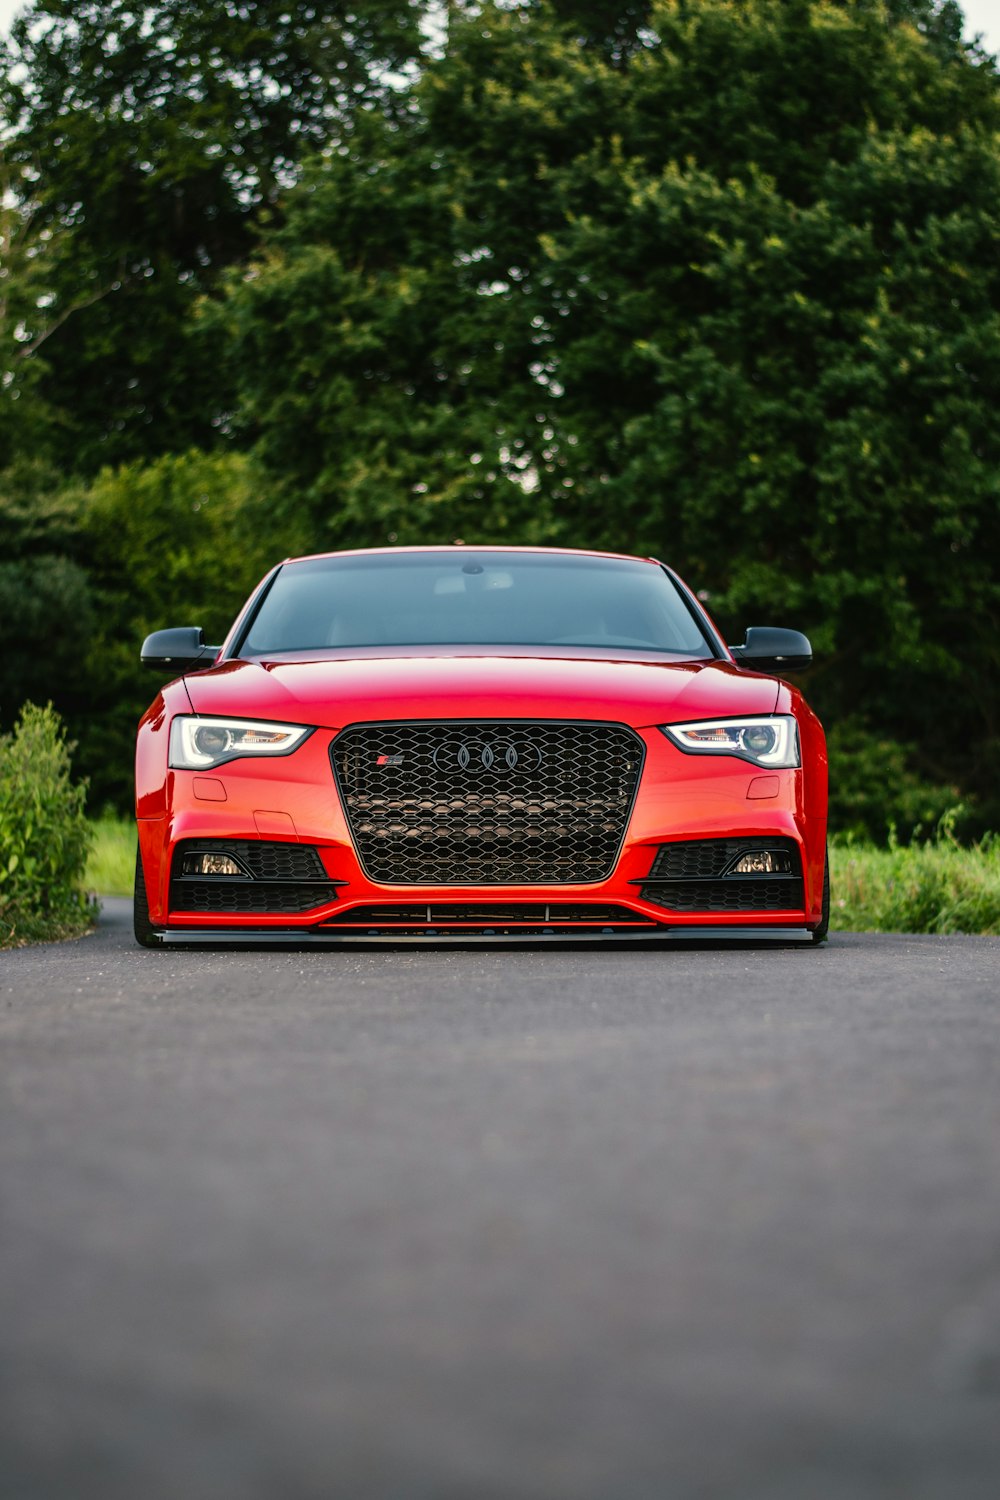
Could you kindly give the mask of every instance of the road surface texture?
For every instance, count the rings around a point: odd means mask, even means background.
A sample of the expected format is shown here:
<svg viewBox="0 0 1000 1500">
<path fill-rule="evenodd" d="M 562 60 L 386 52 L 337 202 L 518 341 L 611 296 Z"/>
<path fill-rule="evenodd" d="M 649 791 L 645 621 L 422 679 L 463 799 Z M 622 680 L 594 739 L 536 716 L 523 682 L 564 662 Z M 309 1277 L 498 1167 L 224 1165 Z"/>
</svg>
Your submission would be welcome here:
<svg viewBox="0 0 1000 1500">
<path fill-rule="evenodd" d="M 1000 1492 L 1000 940 L 838 935 L 826 949 L 349 949 L 297 952 L 142 951 L 131 946 L 123 903 L 113 903 L 99 934 L 81 941 L 0 955 L 2 1234 L 0 1238 L 0 1488 L 9 1500 L 691 1500 L 996 1500 Z"/>
</svg>

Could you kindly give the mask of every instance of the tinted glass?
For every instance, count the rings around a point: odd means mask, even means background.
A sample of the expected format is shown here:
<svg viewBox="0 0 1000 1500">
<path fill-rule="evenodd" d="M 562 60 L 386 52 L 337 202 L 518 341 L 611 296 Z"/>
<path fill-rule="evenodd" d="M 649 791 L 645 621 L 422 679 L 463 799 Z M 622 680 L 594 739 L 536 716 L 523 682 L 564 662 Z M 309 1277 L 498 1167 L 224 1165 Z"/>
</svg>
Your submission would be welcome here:
<svg viewBox="0 0 1000 1500">
<path fill-rule="evenodd" d="M 657 565 L 625 560 L 458 549 L 446 552 L 389 554 L 308 560 L 283 566 L 267 595 L 239 654 L 248 656 L 324 648 L 466 644 L 575 646 L 650 651 L 709 660 L 713 653 L 673 582 Z"/>
</svg>

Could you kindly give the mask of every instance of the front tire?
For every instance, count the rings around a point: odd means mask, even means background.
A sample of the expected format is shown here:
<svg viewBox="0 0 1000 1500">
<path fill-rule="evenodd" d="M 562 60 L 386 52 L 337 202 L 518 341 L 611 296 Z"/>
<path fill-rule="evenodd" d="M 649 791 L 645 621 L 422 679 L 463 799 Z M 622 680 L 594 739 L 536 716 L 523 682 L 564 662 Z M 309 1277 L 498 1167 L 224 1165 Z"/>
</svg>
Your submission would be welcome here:
<svg viewBox="0 0 1000 1500">
<path fill-rule="evenodd" d="M 159 946 L 159 939 L 149 919 L 148 901 L 140 854 L 137 846 L 133 908 L 133 924 L 135 940 L 141 947 L 152 948 Z"/>
<path fill-rule="evenodd" d="M 813 930 L 812 939 L 815 944 L 825 941 L 828 936 L 830 920 L 830 872 L 828 848 L 825 855 L 824 878 L 820 924 Z"/>
</svg>

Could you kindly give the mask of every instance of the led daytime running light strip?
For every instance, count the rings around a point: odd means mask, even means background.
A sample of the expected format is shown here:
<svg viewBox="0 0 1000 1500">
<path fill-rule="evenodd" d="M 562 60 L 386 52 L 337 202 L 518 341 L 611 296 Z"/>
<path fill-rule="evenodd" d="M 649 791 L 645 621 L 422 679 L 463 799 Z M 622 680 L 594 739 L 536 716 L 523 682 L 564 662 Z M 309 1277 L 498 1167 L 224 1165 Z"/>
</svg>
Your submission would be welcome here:
<svg viewBox="0 0 1000 1500">
<path fill-rule="evenodd" d="M 313 732 L 312 727 L 277 723 L 180 715 L 173 720 L 170 733 L 169 765 L 176 769 L 207 770 L 239 758 L 289 755 Z"/>
<path fill-rule="evenodd" d="M 701 721 L 689 724 L 660 726 L 664 734 L 686 754 L 723 754 L 735 756 L 765 768 L 793 768 L 801 765 L 797 722 L 792 715 L 773 715 L 741 719 Z"/>
</svg>

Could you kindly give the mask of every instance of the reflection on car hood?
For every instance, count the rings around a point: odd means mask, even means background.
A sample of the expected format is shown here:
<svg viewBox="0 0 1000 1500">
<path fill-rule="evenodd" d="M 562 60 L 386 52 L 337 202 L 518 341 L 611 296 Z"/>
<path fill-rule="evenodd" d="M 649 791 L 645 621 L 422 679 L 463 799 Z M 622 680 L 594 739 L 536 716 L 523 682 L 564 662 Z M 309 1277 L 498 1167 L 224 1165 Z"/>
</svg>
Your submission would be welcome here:
<svg viewBox="0 0 1000 1500">
<path fill-rule="evenodd" d="M 676 662 L 633 657 L 611 659 L 608 653 L 581 655 L 496 653 L 478 654 L 449 647 L 409 654 L 384 648 L 338 653 L 284 655 L 273 660 L 231 661 L 185 678 L 194 710 L 201 714 L 267 718 L 331 728 L 372 720 L 444 718 L 481 719 L 607 719 L 637 727 L 710 717 L 773 712 L 779 687 L 774 678 L 742 672 L 728 663 Z"/>
</svg>

